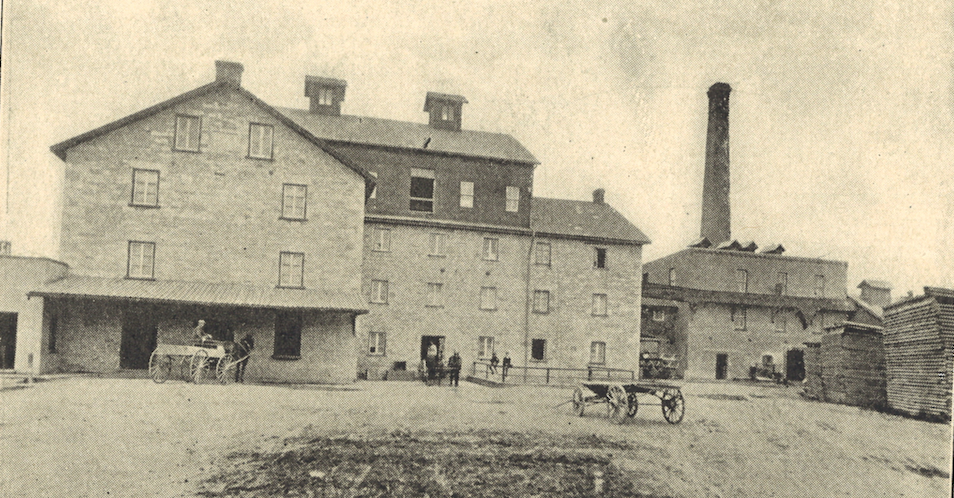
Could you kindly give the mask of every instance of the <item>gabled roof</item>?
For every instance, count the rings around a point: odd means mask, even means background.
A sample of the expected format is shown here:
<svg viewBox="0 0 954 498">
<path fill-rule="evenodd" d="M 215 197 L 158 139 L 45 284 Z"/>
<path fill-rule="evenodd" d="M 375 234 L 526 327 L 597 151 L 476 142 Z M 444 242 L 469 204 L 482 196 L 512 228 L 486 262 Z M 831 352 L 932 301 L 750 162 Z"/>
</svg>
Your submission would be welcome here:
<svg viewBox="0 0 954 498">
<path fill-rule="evenodd" d="M 532 201 L 531 216 L 531 229 L 538 234 L 577 238 L 599 242 L 609 242 L 639 245 L 651 243 L 646 235 L 608 204 L 580 201 L 534 197 Z"/>
<path fill-rule="evenodd" d="M 122 299 L 155 302 L 180 303 L 275 309 L 309 309 L 352 312 L 360 314 L 367 313 L 366 305 L 359 293 L 336 290 L 306 289 L 294 289 L 247 285 L 157 280 L 138 280 L 122 278 L 107 278 L 72 275 L 43 285 L 39 288 L 30 292 L 28 296 L 59 297 L 76 297 L 110 299 Z"/>
<path fill-rule="evenodd" d="M 864 279 L 856 288 L 861 288 L 866 286 L 878 289 L 892 290 L 891 284 L 887 281 L 868 279 Z"/>
<path fill-rule="evenodd" d="M 858 307 L 866 311 L 878 320 L 884 320 L 884 311 L 881 307 L 870 304 L 859 298 L 856 298 L 852 296 L 848 296 L 848 299 Z"/>
<path fill-rule="evenodd" d="M 77 136 L 51 146 L 51 151 L 62 160 L 66 160 L 66 152 L 70 148 L 166 110 L 184 102 L 222 90 L 232 90 L 247 98 L 284 125 L 290 128 L 347 167 L 360 175 L 368 182 L 373 182 L 373 177 L 363 168 L 343 157 L 326 142 L 257 97 L 247 90 L 227 80 L 218 80 L 187 92 Z"/>
<path fill-rule="evenodd" d="M 505 134 L 467 130 L 453 131 L 433 128 L 426 124 L 367 117 L 347 115 L 336 116 L 312 113 L 308 111 L 282 107 L 281 111 L 315 136 L 328 141 L 405 149 L 411 150 L 525 163 L 529 165 L 539 164 L 538 160 L 512 136 Z"/>
</svg>

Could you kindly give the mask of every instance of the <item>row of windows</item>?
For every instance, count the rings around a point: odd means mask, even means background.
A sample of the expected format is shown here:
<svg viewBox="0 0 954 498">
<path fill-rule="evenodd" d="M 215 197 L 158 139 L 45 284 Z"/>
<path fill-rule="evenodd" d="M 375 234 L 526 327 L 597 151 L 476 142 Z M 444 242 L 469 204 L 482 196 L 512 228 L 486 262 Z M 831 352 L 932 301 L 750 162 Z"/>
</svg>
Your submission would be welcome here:
<svg viewBox="0 0 954 498">
<path fill-rule="evenodd" d="M 389 304 L 389 280 L 371 280 L 369 302 L 377 304 Z M 485 286 L 480 289 L 479 309 L 492 311 L 497 309 L 497 287 Z M 444 303 L 443 297 L 444 283 L 427 283 L 427 300 L 424 306 L 431 307 L 443 307 Z M 550 312 L 550 290 L 534 290 L 532 308 L 534 313 L 546 314 Z M 592 295 L 591 314 L 595 316 L 607 316 L 607 295 L 598 293 Z"/>
<path fill-rule="evenodd" d="M 386 356 L 387 352 L 387 332 L 371 331 L 368 336 L 368 356 Z M 477 347 L 478 359 L 489 359 L 494 355 L 496 350 L 495 337 L 491 336 L 479 336 Z M 602 341 L 593 341 L 590 345 L 590 364 L 604 365 L 606 356 L 606 343 Z M 531 343 L 530 359 L 534 361 L 545 361 L 547 357 L 546 339 L 534 338 Z"/>
<path fill-rule="evenodd" d="M 173 143 L 173 150 L 192 152 L 200 152 L 201 140 L 201 117 L 189 115 L 177 115 L 175 121 L 175 131 Z M 249 128 L 247 153 L 249 158 L 269 160 L 273 158 L 273 144 L 274 126 L 257 123 L 250 123 Z"/>
<path fill-rule="evenodd" d="M 735 275 L 735 291 L 741 293 L 749 293 L 749 274 L 748 270 L 742 269 L 737 269 Z M 788 295 L 788 273 L 784 272 L 778 272 L 776 276 L 776 282 L 774 290 L 776 295 Z M 815 275 L 813 282 L 813 296 L 821 298 L 825 296 L 825 275 Z M 671 286 L 677 286 L 677 272 L 676 268 L 670 268 L 668 274 L 668 284 Z"/>
<path fill-rule="evenodd" d="M 156 243 L 152 242 L 136 241 L 128 241 L 127 278 L 136 279 L 154 279 Z M 278 287 L 303 288 L 304 260 L 304 253 L 296 252 L 280 252 L 279 259 L 279 266 Z"/>
<path fill-rule="evenodd" d="M 409 195 L 409 209 L 413 211 L 434 212 L 434 204 L 436 196 L 436 190 L 435 183 L 436 177 L 434 169 L 412 168 Z M 475 190 L 475 182 L 461 181 L 459 185 L 459 207 L 469 209 L 474 208 Z M 520 205 L 520 188 L 515 186 L 506 186 L 504 207 L 506 212 L 518 212 Z M 377 187 L 371 193 L 370 198 L 377 199 Z M 373 177 L 377 178 L 377 172 L 370 172 Z"/>
</svg>

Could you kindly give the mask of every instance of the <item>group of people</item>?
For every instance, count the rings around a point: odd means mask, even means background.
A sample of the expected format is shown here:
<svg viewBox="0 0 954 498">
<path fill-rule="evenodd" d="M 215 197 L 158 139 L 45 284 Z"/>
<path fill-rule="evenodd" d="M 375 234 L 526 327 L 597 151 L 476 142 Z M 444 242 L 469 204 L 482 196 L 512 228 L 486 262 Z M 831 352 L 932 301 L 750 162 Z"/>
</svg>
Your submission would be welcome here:
<svg viewBox="0 0 954 498">
<path fill-rule="evenodd" d="M 225 341 L 231 344 L 231 353 L 240 360 L 236 363 L 235 382 L 244 382 L 244 376 L 251 352 L 254 348 L 254 337 L 251 333 L 247 333 L 241 340 L 236 343 L 229 341 Z M 198 346 L 204 346 L 210 343 L 214 340 L 212 335 L 205 330 L 206 320 L 198 320 L 196 326 L 193 331 L 192 337 Z"/>
<path fill-rule="evenodd" d="M 444 372 L 442 368 L 442 361 L 436 344 L 431 342 L 427 349 L 424 361 L 424 369 L 425 381 L 429 383 L 435 380 L 439 381 Z M 446 372 L 449 378 L 449 384 L 455 387 L 459 385 L 459 377 L 462 366 L 462 359 L 456 350 L 448 360 L 447 365 Z"/>
<path fill-rule="evenodd" d="M 504 356 L 501 370 L 502 380 L 505 380 L 509 370 L 512 366 L 512 362 L 508 351 Z M 493 352 L 489 363 L 489 372 L 495 375 L 497 372 L 497 367 L 500 363 L 499 359 L 495 352 Z"/>
</svg>

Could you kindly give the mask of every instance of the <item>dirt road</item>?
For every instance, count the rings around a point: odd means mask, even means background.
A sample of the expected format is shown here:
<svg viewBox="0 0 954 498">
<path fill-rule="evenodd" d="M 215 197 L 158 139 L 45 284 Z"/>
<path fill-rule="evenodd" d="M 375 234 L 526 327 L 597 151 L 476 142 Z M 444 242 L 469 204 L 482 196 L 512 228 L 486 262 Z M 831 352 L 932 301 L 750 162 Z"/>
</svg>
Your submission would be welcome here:
<svg viewBox="0 0 954 498">
<path fill-rule="evenodd" d="M 607 472 L 626 477 L 636 493 L 659 496 L 909 496 L 914 497 L 949 496 L 951 427 L 837 405 L 809 402 L 797 397 L 794 388 L 709 383 L 685 385 L 686 418 L 679 426 L 664 422 L 658 406 L 642 406 L 636 417 L 622 425 L 612 424 L 598 406 L 579 419 L 563 403 L 571 394 L 567 389 L 521 387 L 494 389 L 463 383 L 458 389 L 407 382 L 363 382 L 344 387 L 190 384 L 172 381 L 158 386 L 149 380 L 70 378 L 36 384 L 31 388 L 0 391 L 0 496 L 175 496 L 214 495 L 225 490 L 221 478 L 235 462 L 228 455 L 273 455 L 321 439 L 375 439 L 396 433 L 414 435 L 418 441 L 440 445 L 441 438 L 471 437 L 477 447 L 483 441 L 467 435 L 526 437 L 528 446 L 542 451 L 593 438 L 601 444 L 585 448 L 606 464 Z M 302 471 L 326 472 L 316 466 Z"/>
</svg>

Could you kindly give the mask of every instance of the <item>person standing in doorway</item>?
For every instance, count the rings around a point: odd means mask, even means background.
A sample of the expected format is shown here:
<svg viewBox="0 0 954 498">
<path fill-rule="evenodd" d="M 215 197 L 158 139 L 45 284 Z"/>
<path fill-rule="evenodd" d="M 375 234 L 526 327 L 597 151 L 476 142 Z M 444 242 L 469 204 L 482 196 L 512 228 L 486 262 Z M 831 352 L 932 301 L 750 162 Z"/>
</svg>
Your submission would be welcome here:
<svg viewBox="0 0 954 498">
<path fill-rule="evenodd" d="M 432 381 L 435 377 L 437 365 L 437 358 L 438 352 L 437 345 L 433 342 L 431 342 L 427 349 L 426 354 L 427 381 Z"/>
</svg>

